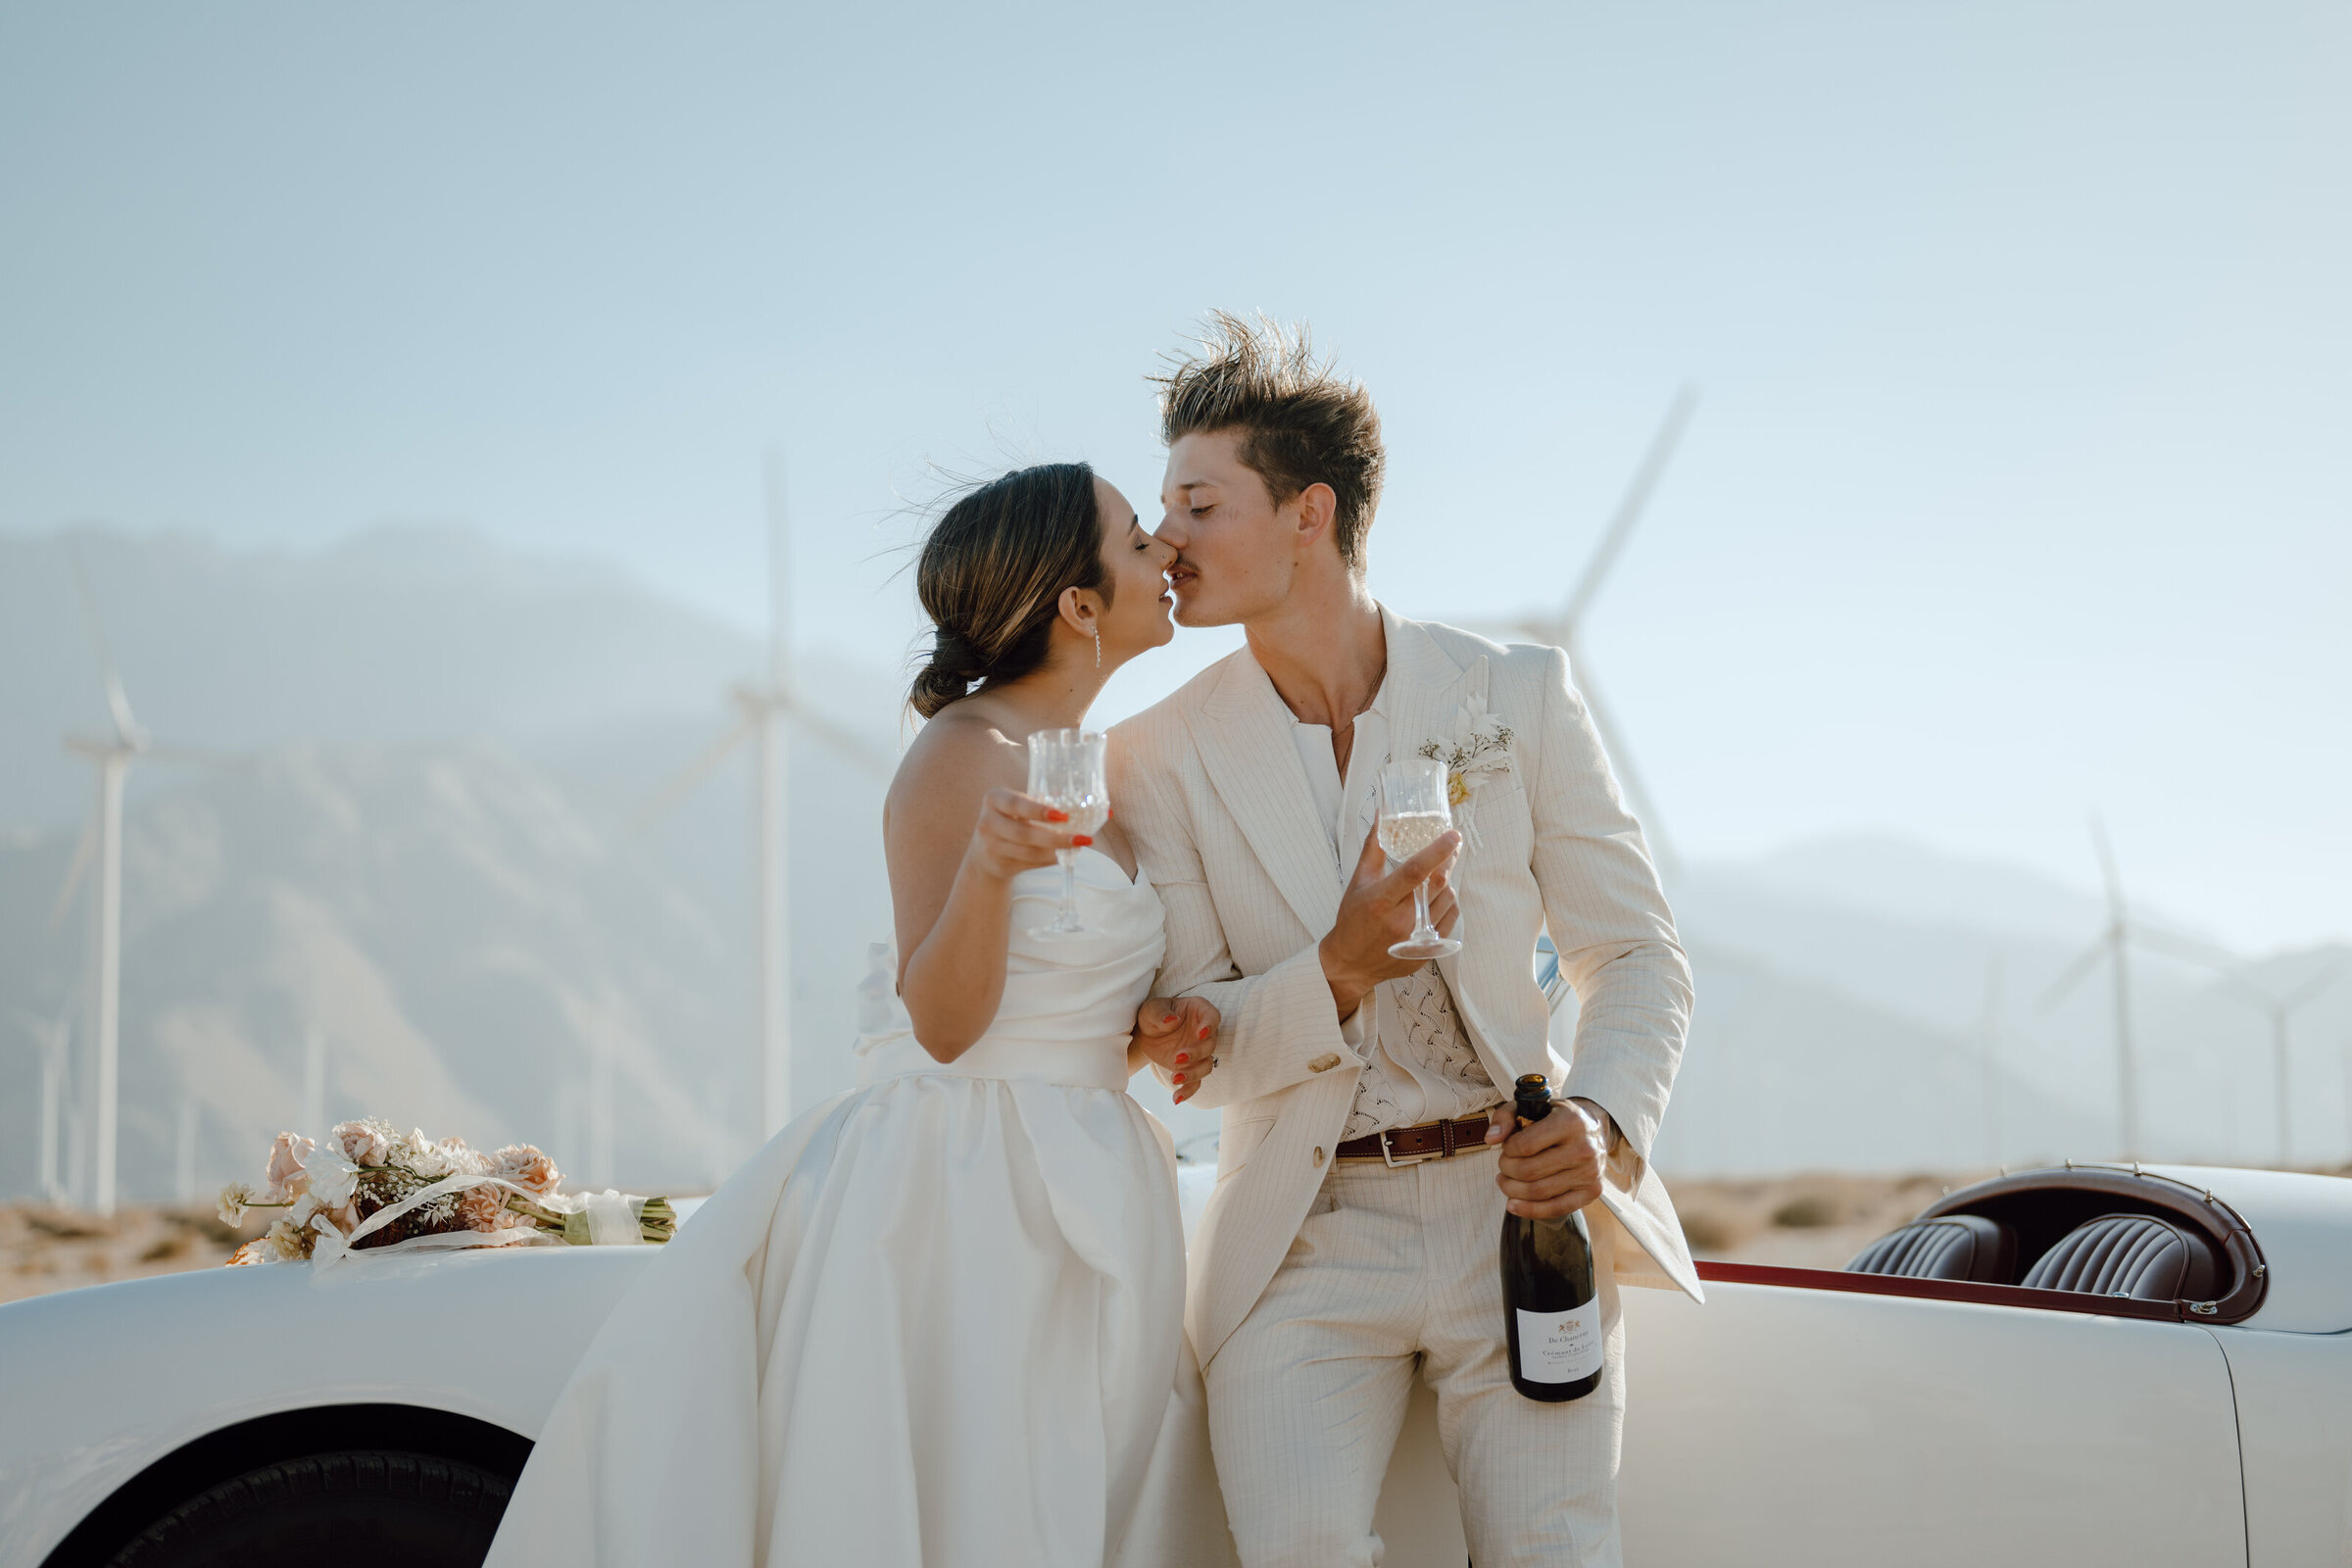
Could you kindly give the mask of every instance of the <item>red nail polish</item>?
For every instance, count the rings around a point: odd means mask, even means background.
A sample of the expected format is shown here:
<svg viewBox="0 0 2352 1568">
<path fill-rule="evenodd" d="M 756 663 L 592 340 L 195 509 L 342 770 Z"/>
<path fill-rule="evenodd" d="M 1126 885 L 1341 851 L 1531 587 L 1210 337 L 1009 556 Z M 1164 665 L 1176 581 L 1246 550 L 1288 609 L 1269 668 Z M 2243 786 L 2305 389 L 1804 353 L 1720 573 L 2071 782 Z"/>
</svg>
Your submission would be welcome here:
<svg viewBox="0 0 2352 1568">
<path fill-rule="evenodd" d="M 1203 1025 L 1199 1032 L 1198 1038 L 1201 1039 L 1205 1039 L 1209 1037 L 1211 1030 L 1209 1026 Z"/>
<path fill-rule="evenodd" d="M 1176 1015 L 1171 1013 L 1163 1016 L 1161 1021 L 1163 1025 L 1173 1025 L 1176 1020 Z"/>
<path fill-rule="evenodd" d="M 1081 834 L 1072 836 L 1072 847 L 1091 847 L 1095 841 L 1091 836 Z"/>
<path fill-rule="evenodd" d="M 1189 1054 L 1185 1053 L 1179 1053 L 1173 1059 L 1179 1065 L 1189 1062 L 1190 1058 Z"/>
<path fill-rule="evenodd" d="M 1186 1078 L 1181 1074 L 1175 1074 L 1172 1081 L 1175 1085 L 1180 1086 L 1184 1084 Z"/>
<path fill-rule="evenodd" d="M 1056 808 L 1049 808 L 1044 815 L 1046 820 L 1057 822 L 1069 820 L 1066 812 Z"/>
</svg>

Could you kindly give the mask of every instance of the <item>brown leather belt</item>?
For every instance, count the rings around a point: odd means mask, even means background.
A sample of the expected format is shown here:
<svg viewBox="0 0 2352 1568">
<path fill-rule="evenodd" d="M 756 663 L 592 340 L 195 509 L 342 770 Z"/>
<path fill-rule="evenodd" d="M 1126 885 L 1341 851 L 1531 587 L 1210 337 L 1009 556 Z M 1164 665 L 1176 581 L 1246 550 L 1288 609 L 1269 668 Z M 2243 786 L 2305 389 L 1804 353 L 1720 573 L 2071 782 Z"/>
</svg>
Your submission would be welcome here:
<svg viewBox="0 0 2352 1568">
<path fill-rule="evenodd" d="M 1490 1119 L 1483 1114 L 1474 1117 L 1427 1123 L 1377 1133 L 1339 1143 L 1333 1151 L 1337 1159 L 1379 1159 L 1391 1164 L 1433 1158 L 1447 1158 L 1456 1153 L 1483 1150 Z"/>
</svg>

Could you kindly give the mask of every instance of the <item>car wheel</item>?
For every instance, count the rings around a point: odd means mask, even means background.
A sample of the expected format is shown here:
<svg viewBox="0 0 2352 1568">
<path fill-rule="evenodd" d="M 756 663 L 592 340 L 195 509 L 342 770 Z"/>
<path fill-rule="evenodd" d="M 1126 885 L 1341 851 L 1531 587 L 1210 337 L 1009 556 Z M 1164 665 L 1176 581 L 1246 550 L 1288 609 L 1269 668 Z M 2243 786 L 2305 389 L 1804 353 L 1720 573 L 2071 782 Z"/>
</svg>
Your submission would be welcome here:
<svg viewBox="0 0 2352 1568">
<path fill-rule="evenodd" d="M 315 1568 L 322 1548 L 341 1556 L 337 1542 L 414 1568 L 478 1568 L 487 1552 L 512 1493 L 513 1479 L 466 1462 L 401 1451 L 361 1450 L 317 1454 L 269 1464 L 215 1486 L 159 1518 L 112 1559 L 111 1568 Z"/>
</svg>

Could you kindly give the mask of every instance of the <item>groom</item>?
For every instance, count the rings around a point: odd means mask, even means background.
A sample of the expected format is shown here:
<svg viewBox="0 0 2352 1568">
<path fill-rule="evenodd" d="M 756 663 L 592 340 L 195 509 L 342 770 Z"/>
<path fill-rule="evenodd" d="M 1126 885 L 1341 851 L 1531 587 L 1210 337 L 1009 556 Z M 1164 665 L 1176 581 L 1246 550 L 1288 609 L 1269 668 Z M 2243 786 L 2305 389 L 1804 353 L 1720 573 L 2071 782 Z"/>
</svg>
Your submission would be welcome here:
<svg viewBox="0 0 2352 1568">
<path fill-rule="evenodd" d="M 1212 1442 L 1234 1534 L 1246 1568 L 1375 1563 L 1374 1506 L 1416 1373 L 1431 1385 L 1475 1563 L 1617 1564 L 1615 1493 L 1624 1396 L 1619 1283 L 1700 1290 L 1666 1192 L 1647 1162 L 1690 1017 L 1690 975 L 1638 824 L 1625 808 L 1560 651 L 1497 645 L 1381 607 L 1364 588 L 1366 549 L 1386 463 L 1376 415 L 1366 392 L 1313 360 L 1302 335 L 1220 315 L 1208 341 L 1162 379 L 1163 540 L 1182 624 L 1241 624 L 1248 645 L 1113 733 L 1111 798 L 1168 912 L 1161 993 L 1205 996 L 1223 1017 L 1210 1075 L 1193 1078 L 1197 1102 L 1223 1111 L 1218 1179 L 1194 1245 L 1187 1325 L 1205 1369 Z M 1543 1217 L 1590 1207 L 1603 1311 L 1606 1373 L 1596 1393 L 1563 1405 L 1527 1400 L 1508 1382 L 1496 1238 L 1506 1208 Z M 1390 872 L 1373 835 L 1380 765 L 1482 733 L 1489 743 L 1460 766 L 1454 833 Z M 1532 955 L 1547 927 L 1580 1002 L 1573 1060 L 1549 1117 L 1511 1133 L 1510 1088 L 1521 1073 L 1557 1074 Z M 1432 964 L 1388 956 L 1413 925 L 1413 884 L 1432 873 L 1435 914 L 1463 950 Z"/>
</svg>

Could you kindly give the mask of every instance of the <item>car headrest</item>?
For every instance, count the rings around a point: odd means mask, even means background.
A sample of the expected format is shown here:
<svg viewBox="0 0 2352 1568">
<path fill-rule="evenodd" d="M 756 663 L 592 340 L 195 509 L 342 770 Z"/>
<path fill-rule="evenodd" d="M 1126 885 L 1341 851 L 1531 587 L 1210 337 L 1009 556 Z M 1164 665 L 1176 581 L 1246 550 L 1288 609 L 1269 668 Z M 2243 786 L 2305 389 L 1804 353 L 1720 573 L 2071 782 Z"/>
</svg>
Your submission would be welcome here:
<svg viewBox="0 0 2352 1568">
<path fill-rule="evenodd" d="M 2007 1225 L 1976 1215 L 1952 1215 L 1909 1224 L 1878 1239 L 1845 1265 L 1845 1271 L 1912 1278 L 2006 1284 L 2011 1283 L 2016 1251 L 2015 1235 Z"/>
<path fill-rule="evenodd" d="M 2207 1299 L 2214 1296 L 2222 1269 L 2212 1245 L 2203 1237 L 2168 1221 L 2145 1214 L 2111 1214 L 2085 1222 L 2064 1237 L 2034 1263 L 2022 1282 L 2025 1287 L 2149 1299 Z"/>
</svg>

